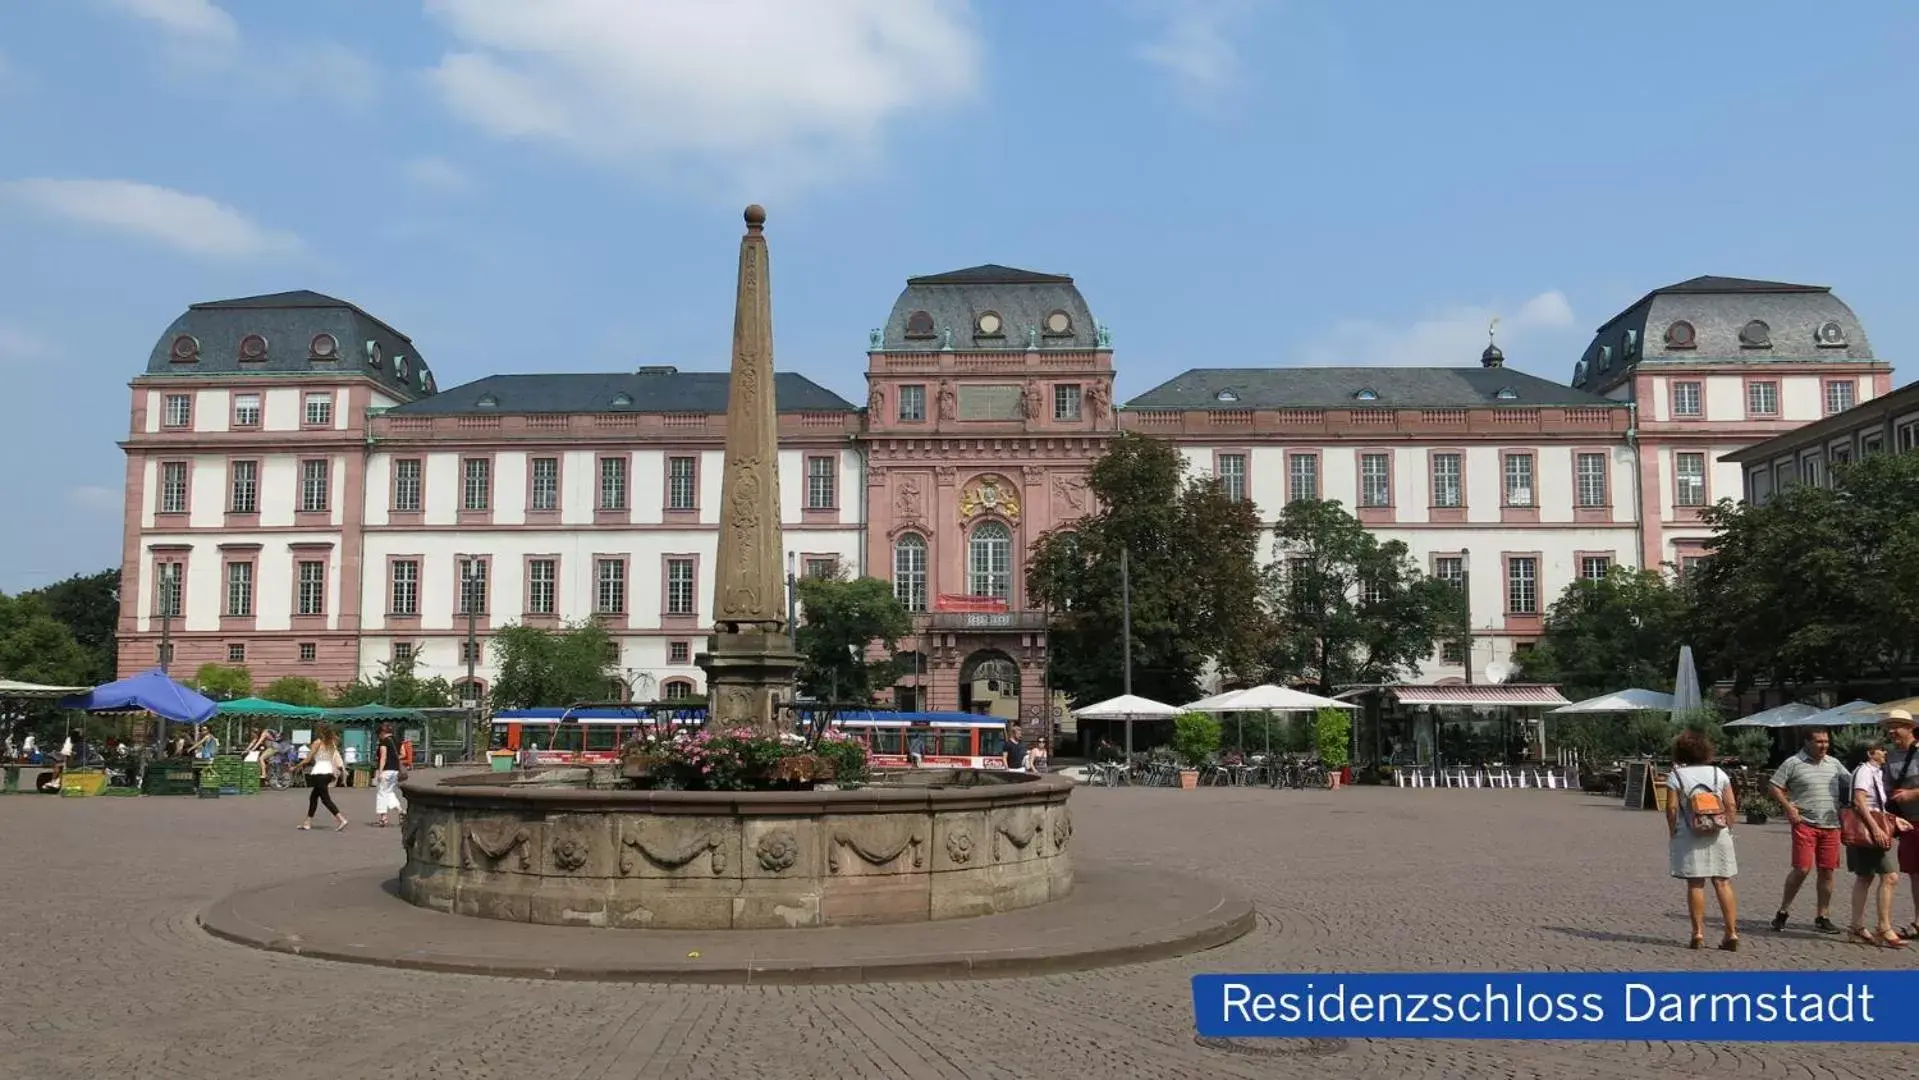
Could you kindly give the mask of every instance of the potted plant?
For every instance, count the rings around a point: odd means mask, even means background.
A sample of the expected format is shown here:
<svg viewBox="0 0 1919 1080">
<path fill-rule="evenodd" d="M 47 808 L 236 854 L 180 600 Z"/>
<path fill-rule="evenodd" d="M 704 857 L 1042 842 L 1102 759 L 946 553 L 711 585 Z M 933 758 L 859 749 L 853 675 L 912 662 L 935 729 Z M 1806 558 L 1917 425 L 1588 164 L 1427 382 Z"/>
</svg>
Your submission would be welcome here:
<svg viewBox="0 0 1919 1080">
<path fill-rule="evenodd" d="M 1760 794 L 1747 799 L 1743 806 L 1746 824 L 1763 825 L 1772 817 L 1781 815 L 1784 811 L 1770 795 Z"/>
<path fill-rule="evenodd" d="M 1175 717 L 1172 747 L 1181 760 L 1182 766 L 1179 771 L 1180 787 L 1187 790 L 1196 789 L 1199 775 L 1198 766 L 1219 750 L 1220 726 L 1218 721 L 1208 714 L 1196 712 L 1184 712 Z"/>
<path fill-rule="evenodd" d="M 1314 726 L 1315 745 L 1319 757 L 1329 773 L 1329 787 L 1338 788 L 1345 778 L 1350 762 L 1351 719 L 1345 710 L 1326 708 L 1315 713 Z"/>
</svg>

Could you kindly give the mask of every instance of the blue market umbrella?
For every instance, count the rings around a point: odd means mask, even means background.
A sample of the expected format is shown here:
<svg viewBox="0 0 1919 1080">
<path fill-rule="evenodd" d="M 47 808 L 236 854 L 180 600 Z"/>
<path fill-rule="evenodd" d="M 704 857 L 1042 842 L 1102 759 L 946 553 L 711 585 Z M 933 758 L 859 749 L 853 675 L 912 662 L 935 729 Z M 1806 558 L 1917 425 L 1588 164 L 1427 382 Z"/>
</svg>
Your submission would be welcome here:
<svg viewBox="0 0 1919 1080">
<path fill-rule="evenodd" d="M 216 714 L 218 707 L 214 701 L 172 679 L 157 668 L 138 675 L 99 686 L 88 692 L 62 699 L 61 706 L 91 712 L 123 712 L 144 710 L 171 722 L 193 724 L 204 723 Z"/>
</svg>

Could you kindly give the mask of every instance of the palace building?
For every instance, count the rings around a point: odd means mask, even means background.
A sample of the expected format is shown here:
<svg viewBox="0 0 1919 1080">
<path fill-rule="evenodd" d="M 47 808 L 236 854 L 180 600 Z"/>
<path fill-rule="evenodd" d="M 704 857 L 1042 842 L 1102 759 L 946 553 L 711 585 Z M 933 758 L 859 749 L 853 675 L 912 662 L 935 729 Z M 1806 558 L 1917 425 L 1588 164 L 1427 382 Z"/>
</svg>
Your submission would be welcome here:
<svg viewBox="0 0 1919 1080">
<path fill-rule="evenodd" d="M 796 373 L 777 376 L 782 500 L 790 576 L 844 571 L 889 579 L 917 622 L 895 698 L 902 706 L 1036 716 L 1044 702 L 1045 615 L 1025 598 L 1025 555 L 1040 536 L 1091 511 L 1088 471 L 1118 430 L 1174 440 L 1192 465 L 1274 521 L 1292 498 L 1336 498 L 1380 534 L 1404 540 L 1427 571 L 1468 585 L 1475 631 L 1471 655 L 1447 646 L 1416 677 L 1431 683 L 1474 681 L 1536 640 L 1545 608 L 1568 583 L 1618 565 L 1682 567 L 1700 553 L 1702 507 L 1742 491 L 1740 467 L 1723 456 L 1889 392 L 1891 374 L 1844 303 L 1826 288 L 1706 276 L 1654 291 L 1604 324 L 1563 385 L 1510 369 L 1496 345 L 1472 362 L 1415 368 L 1196 367 L 1118 406 L 1112 338 L 1069 277 L 991 265 L 911 279 L 868 344 L 864 408 Z M 714 621 L 709 609 L 728 375 L 663 366 L 603 374 L 497 374 L 443 390 L 407 336 L 352 304 L 308 291 L 193 305 L 164 332 L 132 387 L 120 642 L 122 671 L 244 662 L 259 682 L 294 674 L 336 685 L 403 659 L 480 697 L 493 674 L 490 634 L 509 623 L 553 626 L 591 617 L 613 633 L 616 693 L 645 700 L 702 694 L 703 675 L 692 663 Z"/>
</svg>

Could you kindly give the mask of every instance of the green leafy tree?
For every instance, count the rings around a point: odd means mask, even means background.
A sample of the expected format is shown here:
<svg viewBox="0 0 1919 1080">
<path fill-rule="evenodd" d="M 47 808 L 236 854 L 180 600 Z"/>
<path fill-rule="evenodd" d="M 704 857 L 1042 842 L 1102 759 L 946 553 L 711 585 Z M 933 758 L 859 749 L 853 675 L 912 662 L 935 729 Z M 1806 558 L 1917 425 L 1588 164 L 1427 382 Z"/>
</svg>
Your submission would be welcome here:
<svg viewBox="0 0 1919 1080">
<path fill-rule="evenodd" d="M 1690 613 L 1687 593 L 1661 571 L 1614 567 L 1603 579 L 1574 581 L 1548 608 L 1538 646 L 1524 658 L 1521 675 L 1523 681 L 1558 684 L 1574 701 L 1626 688 L 1670 689 Z"/>
<path fill-rule="evenodd" d="M 444 678 L 418 679 L 414 660 L 410 659 L 380 664 L 380 676 L 370 680 L 362 677 L 335 689 L 331 703 L 335 707 L 349 707 L 377 703 L 403 708 L 450 708 L 459 704 L 451 686 Z"/>
<path fill-rule="evenodd" d="M 229 700 L 251 696 L 253 692 L 253 681 L 249 670 L 245 666 L 208 663 L 197 669 L 192 680 L 192 685 L 204 695 L 214 700 Z"/>
<path fill-rule="evenodd" d="M 270 682 L 259 694 L 264 699 L 297 706 L 324 707 L 329 703 L 328 693 L 315 679 L 297 676 L 285 676 Z"/>
<path fill-rule="evenodd" d="M 1464 600 L 1455 586 L 1423 574 L 1401 540 L 1380 541 L 1336 501 L 1298 500 L 1288 504 L 1275 528 L 1275 560 L 1269 569 L 1267 591 L 1277 630 L 1266 656 L 1269 678 L 1308 678 L 1326 695 L 1345 685 L 1397 682 L 1433 654 L 1436 642 L 1460 634 L 1464 624 Z"/>
<path fill-rule="evenodd" d="M 1174 718 L 1171 746 L 1183 764 L 1192 767 L 1199 767 L 1218 751 L 1222 733 L 1220 721 L 1209 714 L 1189 711 L 1181 713 Z"/>
<path fill-rule="evenodd" d="M 120 610 L 120 570 L 115 568 L 88 575 L 76 575 L 60 582 L 22 594 L 38 598 L 52 617 L 68 627 L 75 640 L 90 658 L 91 664 L 82 681 L 96 683 L 112 680 L 117 670 L 117 629 Z"/>
<path fill-rule="evenodd" d="M 574 624 L 557 631 L 512 624 L 495 633 L 491 646 L 499 672 L 488 694 L 494 709 L 571 705 L 583 701 L 604 700 L 615 695 L 611 638 L 600 625 L 589 621 Z"/>
<path fill-rule="evenodd" d="M 86 686 L 95 682 L 95 658 L 77 642 L 71 628 L 53 616 L 44 598 L 33 594 L 9 596 L 0 592 L 0 676 L 23 681 L 62 686 Z"/>
<path fill-rule="evenodd" d="M 1184 456 L 1169 442 L 1126 432 L 1117 438 L 1091 470 L 1090 489 L 1098 504 L 1096 513 L 1046 534 L 1034 546 L 1026 569 L 1029 601 L 1050 610 L 1049 675 L 1052 683 L 1082 705 L 1123 693 L 1121 556 L 1125 553 L 1131 585 L 1133 692 L 1149 698 L 1176 703 L 1198 698 L 1198 677 L 1213 663 L 1230 677 L 1254 674 L 1268 630 L 1260 595 L 1261 570 L 1257 556 L 1261 522 L 1251 501 L 1230 499 L 1213 479 L 1187 476 Z"/>
<path fill-rule="evenodd" d="M 897 600 L 891 583 L 876 578 L 814 577 L 801 578 L 797 583 L 798 598 L 803 611 L 796 637 L 802 664 L 799 674 L 800 691 L 817 700 L 833 702 L 864 702 L 870 700 L 876 689 L 889 685 L 898 677 L 899 667 L 892 645 L 912 632 L 911 616 Z M 866 657 L 874 644 L 887 646 L 888 658 L 870 663 Z"/>
<path fill-rule="evenodd" d="M 1351 764 L 1352 719 L 1347 711 L 1334 708 L 1323 708 L 1314 713 L 1314 734 L 1315 748 L 1322 763 L 1333 770 Z"/>
</svg>

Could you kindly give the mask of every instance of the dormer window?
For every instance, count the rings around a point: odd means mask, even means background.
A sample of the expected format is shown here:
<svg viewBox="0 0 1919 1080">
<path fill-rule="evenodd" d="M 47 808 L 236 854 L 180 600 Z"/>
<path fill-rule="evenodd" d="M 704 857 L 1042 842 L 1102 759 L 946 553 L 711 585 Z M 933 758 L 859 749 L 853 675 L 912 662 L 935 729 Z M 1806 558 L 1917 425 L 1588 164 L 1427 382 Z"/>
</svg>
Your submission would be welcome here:
<svg viewBox="0 0 1919 1080">
<path fill-rule="evenodd" d="M 1588 374 L 1588 362 L 1582 359 L 1576 363 L 1573 379 L 1573 385 L 1577 386 L 1582 384 L 1586 381 Z"/>
<path fill-rule="evenodd" d="M 498 398 L 494 395 L 490 393 L 481 396 L 476 403 L 479 408 L 497 408 L 499 404 Z"/>
<path fill-rule="evenodd" d="M 377 341 L 369 340 L 365 343 L 364 351 L 368 367 L 377 369 L 381 367 L 384 361 L 383 350 Z"/>
<path fill-rule="evenodd" d="M 432 393 L 436 392 L 436 383 L 434 378 L 430 372 L 425 372 L 422 377 L 423 379 L 423 387 L 427 393 Z"/>
<path fill-rule="evenodd" d="M 266 359 L 268 354 L 268 342 L 264 336 L 257 334 L 248 334 L 241 339 L 239 347 L 239 358 L 244 361 L 262 361 Z"/>
<path fill-rule="evenodd" d="M 1502 387 L 1497 391 L 1496 398 L 1502 401 L 1510 401 L 1517 400 L 1518 395 L 1514 389 L 1510 387 Z"/>
<path fill-rule="evenodd" d="M 310 358 L 321 360 L 333 360 L 338 358 L 338 340 L 332 335 L 328 333 L 321 333 L 314 336 L 311 340 L 309 350 Z"/>
<path fill-rule="evenodd" d="M 1628 328 L 1624 333 L 1622 349 L 1622 354 L 1628 358 L 1636 354 L 1638 345 L 1638 331 Z"/>
<path fill-rule="evenodd" d="M 1239 396 L 1233 390 L 1227 389 L 1221 389 L 1216 395 L 1216 400 L 1225 403 L 1234 403 L 1239 401 Z"/>
<path fill-rule="evenodd" d="M 629 394 L 622 392 L 615 395 L 612 401 L 612 406 L 622 408 L 629 407 L 633 404 L 633 400 Z"/>
<path fill-rule="evenodd" d="M 1739 341 L 1742 348 L 1755 349 L 1771 348 L 1770 331 L 1768 324 L 1760 320 L 1751 320 L 1739 332 Z"/>
<path fill-rule="evenodd" d="M 182 334 L 176 337 L 170 346 L 170 359 L 176 363 L 191 363 L 197 361 L 200 348 L 200 344 L 196 338 L 191 335 Z"/>
<path fill-rule="evenodd" d="M 1049 336 L 1070 336 L 1073 332 L 1073 323 L 1070 314 L 1064 310 L 1055 310 L 1046 316 L 1044 323 L 1044 331 Z"/>
<path fill-rule="evenodd" d="M 1613 353 L 1611 346 L 1599 346 L 1597 352 L 1598 352 L 1599 364 L 1601 370 L 1608 370 L 1612 367 Z"/>
<path fill-rule="evenodd" d="M 905 337 L 918 339 L 931 338 L 935 336 L 935 324 L 931 314 L 923 310 L 911 312 L 906 322 Z"/>
<path fill-rule="evenodd" d="M 396 374 L 399 380 L 403 382 L 407 381 L 409 377 L 409 366 L 407 358 L 403 354 L 395 357 L 394 365 Z"/>
<path fill-rule="evenodd" d="M 1692 349 L 1696 347 L 1696 330 L 1690 322 L 1679 320 L 1669 324 L 1665 331 L 1664 338 L 1666 346 L 1670 349 Z"/>
<path fill-rule="evenodd" d="M 1356 392 L 1354 396 L 1356 400 L 1363 401 L 1377 401 L 1378 395 L 1372 388 L 1363 388 Z"/>
<path fill-rule="evenodd" d="M 979 314 L 976 319 L 976 335 L 980 337 L 1004 337 L 1004 323 L 1002 318 L 997 312 L 987 311 Z"/>
</svg>

